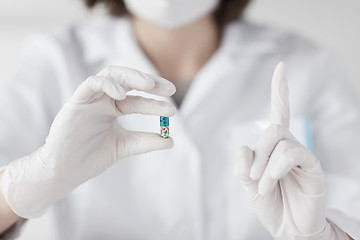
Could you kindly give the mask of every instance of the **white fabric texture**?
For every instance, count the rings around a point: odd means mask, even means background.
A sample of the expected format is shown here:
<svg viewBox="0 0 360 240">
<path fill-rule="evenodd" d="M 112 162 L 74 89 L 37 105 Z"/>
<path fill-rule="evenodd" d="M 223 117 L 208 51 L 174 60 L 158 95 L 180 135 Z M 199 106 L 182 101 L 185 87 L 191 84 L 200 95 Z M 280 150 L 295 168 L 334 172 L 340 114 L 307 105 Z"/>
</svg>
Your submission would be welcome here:
<svg viewBox="0 0 360 240">
<path fill-rule="evenodd" d="M 270 114 L 270 93 L 272 72 L 278 62 L 285 61 L 288 67 L 291 117 L 305 116 L 311 119 L 314 155 L 319 159 L 326 175 L 328 187 L 327 208 L 336 209 L 344 214 L 331 215 L 330 221 L 337 224 L 347 223 L 347 232 L 355 238 L 360 238 L 358 220 L 360 188 L 347 189 L 342 183 L 359 185 L 360 150 L 355 140 L 360 134 L 360 113 L 359 100 L 338 64 L 328 53 L 297 37 L 277 30 L 258 26 L 242 21 L 231 23 L 225 30 L 221 47 L 195 77 L 176 115 L 170 119 L 170 132 L 175 144 L 173 149 L 149 153 L 123 159 L 97 177 L 83 184 L 54 206 L 58 215 L 58 230 L 60 239 L 196 239 L 271 239 L 270 235 L 258 220 L 250 204 L 240 179 L 233 175 L 234 164 L 237 158 L 236 148 L 231 141 L 234 134 L 229 126 L 269 118 Z M 54 117 L 82 81 L 109 65 L 128 67 L 157 75 L 156 71 L 136 43 L 129 20 L 125 19 L 101 18 L 56 31 L 50 35 L 35 37 L 31 42 L 24 60 L 15 73 L 0 89 L 0 165 L 6 165 L 13 160 L 28 155 L 43 145 Z M 129 115 L 119 120 L 122 126 L 131 130 L 155 132 L 159 130 L 159 118 L 142 115 Z M 159 97 L 134 91 L 133 94 L 172 102 L 171 98 Z"/>
</svg>

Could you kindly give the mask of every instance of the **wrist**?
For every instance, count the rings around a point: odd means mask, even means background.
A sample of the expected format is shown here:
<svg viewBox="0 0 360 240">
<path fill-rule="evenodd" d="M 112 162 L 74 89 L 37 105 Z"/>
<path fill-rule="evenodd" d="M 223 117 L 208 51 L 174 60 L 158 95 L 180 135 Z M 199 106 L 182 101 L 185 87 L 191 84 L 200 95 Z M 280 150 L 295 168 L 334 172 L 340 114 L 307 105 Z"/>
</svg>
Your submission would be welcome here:
<svg viewBox="0 0 360 240">
<path fill-rule="evenodd" d="M 49 168 L 39 157 L 39 149 L 33 153 L 11 162 L 4 171 L 2 176 L 1 185 L 3 196 L 6 201 L 14 213 L 19 216 L 27 219 L 41 216 L 51 204 L 52 202 L 53 175 Z"/>
<path fill-rule="evenodd" d="M 1 218 L 0 225 L 0 234 L 2 233 L 17 221 L 20 217 L 17 215 L 15 213 L 10 207 L 3 194 L 1 187 L 1 183 L 3 172 L 0 172 L 0 220 Z"/>
<path fill-rule="evenodd" d="M 293 236 L 292 239 L 305 240 L 354 240 L 350 237 L 342 230 L 333 223 L 327 219 L 324 228 L 320 231 L 315 233 L 309 234 L 303 235 L 305 234 L 297 235 Z"/>
</svg>

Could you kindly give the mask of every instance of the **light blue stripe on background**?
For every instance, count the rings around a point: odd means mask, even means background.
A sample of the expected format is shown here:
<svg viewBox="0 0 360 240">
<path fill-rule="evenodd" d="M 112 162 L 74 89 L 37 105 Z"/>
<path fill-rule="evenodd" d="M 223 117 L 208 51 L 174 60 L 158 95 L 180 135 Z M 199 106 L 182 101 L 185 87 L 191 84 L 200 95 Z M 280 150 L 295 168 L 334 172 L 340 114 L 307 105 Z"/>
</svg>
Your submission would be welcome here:
<svg viewBox="0 0 360 240">
<path fill-rule="evenodd" d="M 311 121 L 310 117 L 306 117 L 304 120 L 305 135 L 306 147 L 309 151 L 313 152 L 312 133 L 311 135 Z"/>
</svg>

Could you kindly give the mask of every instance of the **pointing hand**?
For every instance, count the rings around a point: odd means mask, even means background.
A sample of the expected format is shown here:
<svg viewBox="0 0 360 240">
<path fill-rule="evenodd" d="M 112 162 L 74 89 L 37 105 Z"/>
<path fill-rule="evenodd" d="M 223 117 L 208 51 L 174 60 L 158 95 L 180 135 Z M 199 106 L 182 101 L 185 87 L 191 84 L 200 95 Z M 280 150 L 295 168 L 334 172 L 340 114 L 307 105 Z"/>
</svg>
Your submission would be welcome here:
<svg viewBox="0 0 360 240">
<path fill-rule="evenodd" d="M 348 239 L 347 235 L 325 217 L 325 205 L 326 195 L 325 178 L 319 160 L 300 143 L 295 138 L 288 130 L 290 113 L 289 108 L 287 80 L 285 74 L 285 63 L 279 63 L 275 70 L 272 81 L 271 104 L 272 111 L 271 124 L 262 134 L 254 150 L 244 146 L 240 147 L 237 165 L 237 172 L 244 185 L 258 218 L 274 239 L 285 240 L 297 239 L 330 240 Z"/>
</svg>

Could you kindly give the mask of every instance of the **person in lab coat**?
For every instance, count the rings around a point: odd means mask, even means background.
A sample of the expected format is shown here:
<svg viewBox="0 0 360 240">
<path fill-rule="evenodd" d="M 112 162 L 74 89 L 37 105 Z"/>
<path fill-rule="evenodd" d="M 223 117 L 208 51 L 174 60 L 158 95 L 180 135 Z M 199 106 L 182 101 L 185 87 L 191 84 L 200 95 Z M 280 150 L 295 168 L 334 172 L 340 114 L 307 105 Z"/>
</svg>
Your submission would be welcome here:
<svg viewBox="0 0 360 240">
<path fill-rule="evenodd" d="M 32 39 L 22 62 L 14 74 L 0 89 L 0 163 L 1 167 L 0 228 L 4 239 L 13 239 L 26 221 L 43 215 L 51 205 L 56 215 L 56 225 L 59 239 L 295 239 L 360 239 L 359 216 L 359 148 L 356 140 L 360 133 L 360 115 L 359 100 L 338 63 L 327 52 L 296 36 L 276 29 L 254 25 L 239 17 L 248 1 L 213 0 L 153 1 L 132 0 L 116 1 L 104 1 L 113 16 L 96 18 Z M 158 135 L 159 116 L 170 116 L 170 138 L 164 140 Z M 272 72 L 279 61 L 286 61 L 290 92 L 288 97 L 284 63 L 278 64 L 271 82 Z M 89 7 L 101 1 L 87 0 Z M 268 125 L 270 119 L 270 127 L 263 130 L 257 126 Z M 233 175 L 235 162 L 238 176 Z"/>
</svg>

